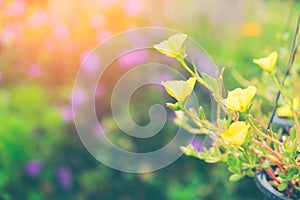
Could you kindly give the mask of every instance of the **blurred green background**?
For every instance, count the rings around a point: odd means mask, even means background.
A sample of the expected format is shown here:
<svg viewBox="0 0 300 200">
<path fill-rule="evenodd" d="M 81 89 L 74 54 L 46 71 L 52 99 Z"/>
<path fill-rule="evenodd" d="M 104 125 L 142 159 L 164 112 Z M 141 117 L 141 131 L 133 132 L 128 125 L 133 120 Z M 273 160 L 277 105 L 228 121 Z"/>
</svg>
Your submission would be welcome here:
<svg viewBox="0 0 300 200">
<path fill-rule="evenodd" d="M 97 199 L 116 200 L 156 199 L 161 200 L 191 200 L 198 199 L 209 200 L 242 199 L 246 200 L 263 199 L 252 179 L 244 179 L 236 184 L 228 181 L 229 174 L 224 164 L 206 164 L 199 160 L 183 156 L 166 168 L 148 174 L 130 174 L 116 171 L 100 163 L 89 154 L 79 139 L 72 120 L 72 112 L 70 99 L 74 80 L 84 56 L 99 43 L 119 32 L 134 28 L 152 26 L 170 28 L 187 34 L 203 46 L 219 67 L 227 66 L 224 78 L 228 90 L 242 85 L 231 77 L 237 72 L 248 80 L 261 75 L 261 70 L 251 62 L 253 58 L 259 57 L 290 43 L 282 43 L 284 38 L 288 39 L 293 29 L 293 20 L 299 11 L 291 0 L 214 0 L 210 1 L 200 0 L 183 1 L 177 0 L 89 0 L 85 1 L 77 0 L 47 0 L 43 1 L 31 0 L 0 0 L 0 200 L 20 199 L 37 200 L 48 199 L 93 200 Z M 131 149 L 134 139 L 123 137 L 116 127 L 111 139 L 122 147 Z M 160 146 L 162 141 L 166 141 L 173 137 L 172 128 L 167 127 L 166 132 L 151 142 Z M 136 97 L 136 101 L 146 103 L 160 99 L 160 94 L 156 93 L 150 98 Z M 101 107 L 101 112 L 107 112 L 106 123 L 116 126 L 109 116 L 109 107 Z M 114 86 L 108 85 L 101 90 L 104 94 Z M 134 109 L 139 110 L 141 105 L 137 103 Z M 141 124 L 146 123 L 142 118 Z"/>
</svg>

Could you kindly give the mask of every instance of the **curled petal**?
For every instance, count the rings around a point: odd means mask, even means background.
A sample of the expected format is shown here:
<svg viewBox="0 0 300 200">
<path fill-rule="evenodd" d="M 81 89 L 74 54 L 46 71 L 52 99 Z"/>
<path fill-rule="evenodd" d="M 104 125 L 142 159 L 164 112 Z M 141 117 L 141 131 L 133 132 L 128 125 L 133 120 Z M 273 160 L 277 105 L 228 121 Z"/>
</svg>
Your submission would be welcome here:
<svg viewBox="0 0 300 200">
<path fill-rule="evenodd" d="M 196 82 L 196 78 L 195 77 L 191 77 L 193 78 L 190 78 L 186 81 L 178 80 L 180 81 L 168 81 L 160 83 L 164 86 L 164 87 L 167 93 L 178 101 L 181 102 L 183 102 L 192 92 Z"/>
<path fill-rule="evenodd" d="M 183 44 L 188 35 L 185 34 L 176 34 L 172 36 L 167 40 L 163 41 L 158 44 L 153 45 L 154 48 L 161 53 L 166 55 L 170 57 L 174 57 L 176 58 L 180 57 L 182 58 L 186 57 L 184 47 L 183 49 Z"/>
<path fill-rule="evenodd" d="M 273 52 L 266 57 L 258 59 L 253 59 L 253 63 L 258 64 L 262 69 L 267 71 L 270 72 L 273 70 L 276 63 L 278 57 L 278 53 L 275 51 Z"/>
</svg>

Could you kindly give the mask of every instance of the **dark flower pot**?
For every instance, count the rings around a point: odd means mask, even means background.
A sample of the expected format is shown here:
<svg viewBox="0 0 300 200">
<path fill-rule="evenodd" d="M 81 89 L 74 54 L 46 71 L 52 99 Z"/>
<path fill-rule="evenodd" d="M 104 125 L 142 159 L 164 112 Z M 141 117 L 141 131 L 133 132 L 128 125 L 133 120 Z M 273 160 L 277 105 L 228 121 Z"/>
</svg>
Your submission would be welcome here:
<svg viewBox="0 0 300 200">
<path fill-rule="evenodd" d="M 285 196 L 285 195 L 274 188 L 268 181 L 266 172 L 262 170 L 263 171 L 256 171 L 256 174 L 254 180 L 256 184 L 259 189 L 264 195 L 264 200 L 294 200 L 290 198 Z M 294 125 L 293 121 L 291 119 L 287 118 L 277 117 L 279 116 L 275 115 L 273 121 L 273 128 L 277 129 L 282 128 L 283 132 L 282 133 L 283 135 L 287 135 L 289 133 L 289 129 Z"/>
<path fill-rule="evenodd" d="M 259 189 L 264 195 L 264 200 L 294 200 L 292 199 L 287 197 L 283 194 L 278 191 L 268 182 L 266 173 L 263 171 L 257 171 L 254 179 L 255 183 Z"/>
<path fill-rule="evenodd" d="M 272 123 L 274 128 L 276 129 L 277 128 L 282 128 L 283 130 L 283 134 L 288 134 L 289 129 L 294 125 L 293 121 L 291 119 L 287 118 L 279 117 L 276 115 L 275 115 Z"/>
</svg>

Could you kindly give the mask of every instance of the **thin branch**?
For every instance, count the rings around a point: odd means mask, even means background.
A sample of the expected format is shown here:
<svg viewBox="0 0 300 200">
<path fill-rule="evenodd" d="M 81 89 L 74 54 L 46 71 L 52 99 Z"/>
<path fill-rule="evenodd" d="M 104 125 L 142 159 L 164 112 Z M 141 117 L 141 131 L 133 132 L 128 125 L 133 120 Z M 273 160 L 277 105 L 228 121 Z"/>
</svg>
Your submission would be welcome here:
<svg viewBox="0 0 300 200">
<path fill-rule="evenodd" d="M 294 62 L 296 53 L 297 53 L 298 46 L 299 28 L 300 19 L 300 15 L 299 14 L 297 24 L 293 40 L 291 48 L 289 60 L 286 69 L 286 71 L 283 78 L 281 82 L 281 86 L 283 86 L 287 77 L 289 74 Z M 275 102 L 273 108 L 272 114 L 268 123 L 267 131 L 268 130 L 269 130 L 276 112 L 276 111 L 278 104 L 278 103 L 281 93 L 282 92 L 278 91 L 276 97 Z"/>
</svg>

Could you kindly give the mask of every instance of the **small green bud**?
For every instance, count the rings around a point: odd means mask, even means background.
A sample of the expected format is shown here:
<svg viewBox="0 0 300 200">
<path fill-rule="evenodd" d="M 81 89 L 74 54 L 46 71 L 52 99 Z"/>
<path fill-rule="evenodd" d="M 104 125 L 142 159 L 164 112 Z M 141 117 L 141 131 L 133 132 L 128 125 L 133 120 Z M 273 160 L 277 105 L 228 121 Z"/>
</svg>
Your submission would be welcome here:
<svg viewBox="0 0 300 200">
<path fill-rule="evenodd" d="M 174 103 L 176 104 L 170 103 L 166 103 L 166 106 L 170 109 L 174 111 L 176 111 L 181 110 L 181 106 L 179 102 Z"/>
<path fill-rule="evenodd" d="M 199 116 L 200 120 L 206 120 L 206 117 L 205 112 L 202 106 L 200 106 L 199 109 Z"/>
</svg>

